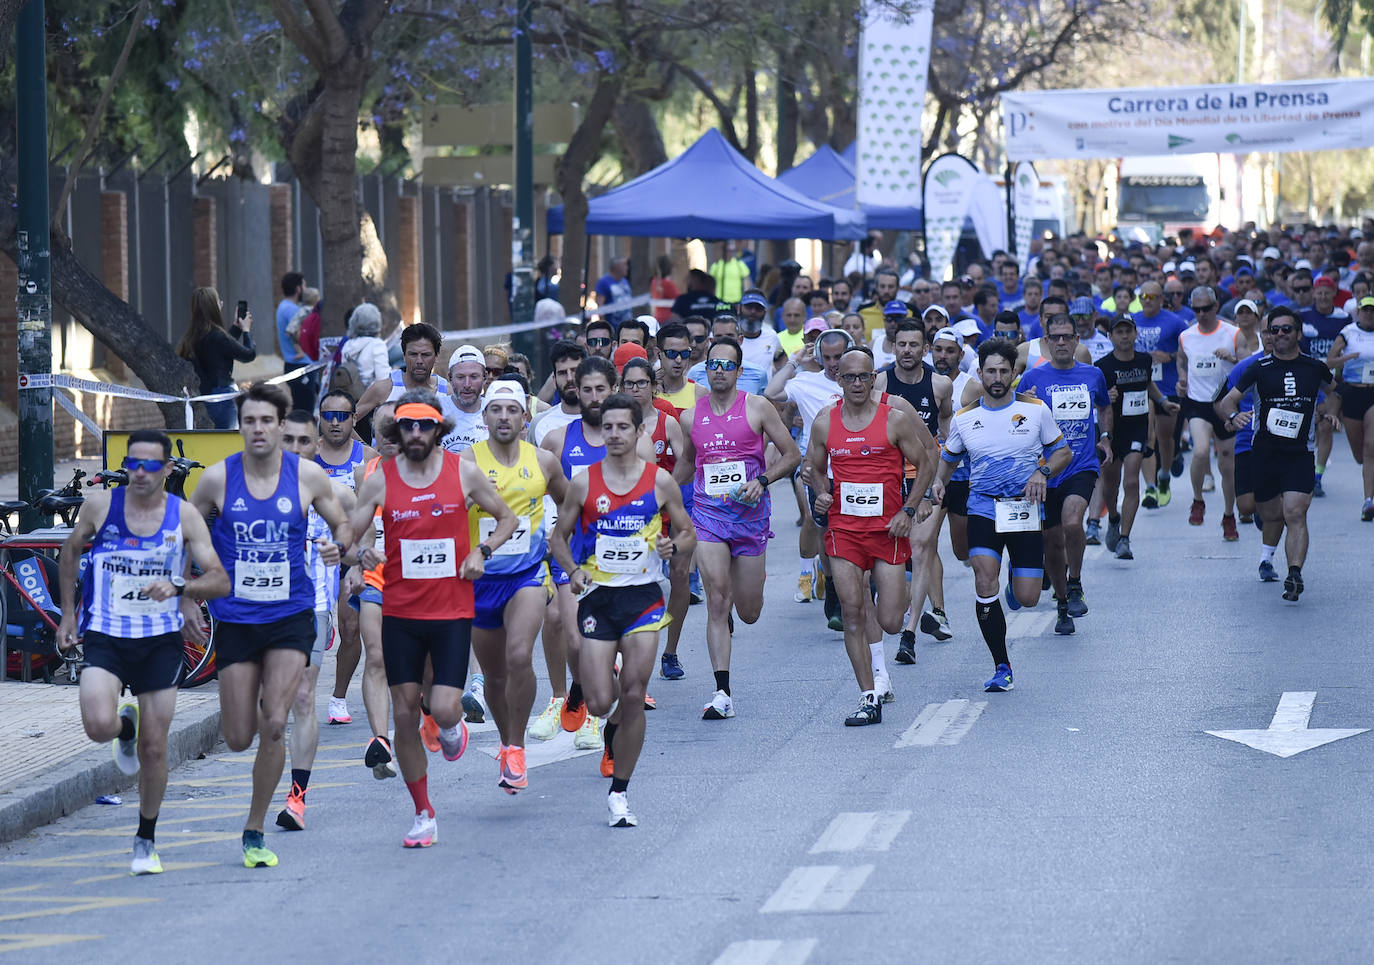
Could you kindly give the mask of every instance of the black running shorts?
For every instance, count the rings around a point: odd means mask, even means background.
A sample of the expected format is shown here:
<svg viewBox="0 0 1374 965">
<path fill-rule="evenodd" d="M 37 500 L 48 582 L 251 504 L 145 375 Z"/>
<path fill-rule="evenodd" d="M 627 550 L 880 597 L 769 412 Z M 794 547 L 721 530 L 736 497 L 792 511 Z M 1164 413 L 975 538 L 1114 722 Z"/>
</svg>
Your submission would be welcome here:
<svg viewBox="0 0 1374 965">
<path fill-rule="evenodd" d="M 470 655 L 471 619 L 422 620 L 382 615 L 382 641 L 383 659 L 389 686 L 411 683 L 422 684 L 426 659 L 431 661 L 433 672 L 432 684 L 462 689 L 466 683 Z"/>
<path fill-rule="evenodd" d="M 306 610 L 277 620 L 261 624 L 252 624 L 216 621 L 214 627 L 215 665 L 220 668 L 239 662 L 261 663 L 263 654 L 270 649 L 296 650 L 306 655 L 308 663 L 317 636 L 314 610 Z"/>
<path fill-rule="evenodd" d="M 181 632 L 175 632 L 144 638 L 128 638 L 116 637 L 89 630 L 83 636 L 84 662 L 87 667 L 95 667 L 109 672 L 126 684 L 135 696 L 177 687 L 181 681 L 184 665 L 184 646 Z"/>
</svg>

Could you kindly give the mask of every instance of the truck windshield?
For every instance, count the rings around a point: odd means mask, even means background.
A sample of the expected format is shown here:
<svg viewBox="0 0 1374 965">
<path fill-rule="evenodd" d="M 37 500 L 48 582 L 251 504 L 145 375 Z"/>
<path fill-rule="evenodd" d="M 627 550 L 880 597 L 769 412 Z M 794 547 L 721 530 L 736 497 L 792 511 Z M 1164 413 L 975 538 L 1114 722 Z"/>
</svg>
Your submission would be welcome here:
<svg viewBox="0 0 1374 965">
<path fill-rule="evenodd" d="M 1202 177 L 1193 175 L 1136 175 L 1121 178 L 1118 207 L 1119 217 L 1156 221 L 1169 220 L 1197 220 L 1206 218 L 1210 202 L 1208 189 Z"/>
</svg>

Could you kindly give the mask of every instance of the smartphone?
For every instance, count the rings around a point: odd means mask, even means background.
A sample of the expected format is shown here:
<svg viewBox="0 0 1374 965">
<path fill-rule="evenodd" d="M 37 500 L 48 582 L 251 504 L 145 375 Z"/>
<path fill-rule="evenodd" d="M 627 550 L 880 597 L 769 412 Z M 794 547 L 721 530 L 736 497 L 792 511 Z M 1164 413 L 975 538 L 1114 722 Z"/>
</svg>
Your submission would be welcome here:
<svg viewBox="0 0 1374 965">
<path fill-rule="evenodd" d="M 248 311 L 248 305 L 246 300 L 240 300 L 237 302 L 236 313 L 236 318 L 240 320 L 244 319 L 247 315 Z"/>
</svg>

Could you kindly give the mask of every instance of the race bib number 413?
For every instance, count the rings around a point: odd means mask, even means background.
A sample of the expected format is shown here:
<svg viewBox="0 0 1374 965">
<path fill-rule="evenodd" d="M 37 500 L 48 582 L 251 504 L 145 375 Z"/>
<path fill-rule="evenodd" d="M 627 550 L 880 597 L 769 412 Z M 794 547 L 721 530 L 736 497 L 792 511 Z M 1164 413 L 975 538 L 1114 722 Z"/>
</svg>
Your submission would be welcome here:
<svg viewBox="0 0 1374 965">
<path fill-rule="evenodd" d="M 404 579 L 437 579 L 455 577 L 457 572 L 456 550 L 453 538 L 423 540 L 413 539 L 401 539 L 402 575 Z"/>
</svg>

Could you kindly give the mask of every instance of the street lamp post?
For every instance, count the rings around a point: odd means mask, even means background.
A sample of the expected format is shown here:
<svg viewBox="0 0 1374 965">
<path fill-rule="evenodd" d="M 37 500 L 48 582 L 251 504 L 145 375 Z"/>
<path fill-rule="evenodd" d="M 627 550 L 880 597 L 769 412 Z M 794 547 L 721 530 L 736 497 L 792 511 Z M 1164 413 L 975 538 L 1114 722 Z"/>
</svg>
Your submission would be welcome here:
<svg viewBox="0 0 1374 965">
<path fill-rule="evenodd" d="M 532 0 L 518 0 L 515 37 L 514 147 L 514 201 L 512 241 L 512 318 L 516 324 L 532 322 L 534 314 L 534 283 L 532 266 L 534 250 L 532 45 L 530 39 Z M 542 354 L 534 351 L 540 337 L 537 332 L 523 332 L 512 337 L 513 346 L 528 357 L 536 373 L 542 372 L 544 365 Z"/>
</svg>

